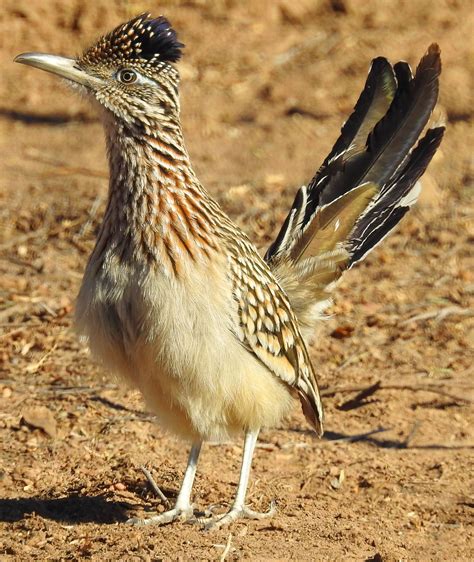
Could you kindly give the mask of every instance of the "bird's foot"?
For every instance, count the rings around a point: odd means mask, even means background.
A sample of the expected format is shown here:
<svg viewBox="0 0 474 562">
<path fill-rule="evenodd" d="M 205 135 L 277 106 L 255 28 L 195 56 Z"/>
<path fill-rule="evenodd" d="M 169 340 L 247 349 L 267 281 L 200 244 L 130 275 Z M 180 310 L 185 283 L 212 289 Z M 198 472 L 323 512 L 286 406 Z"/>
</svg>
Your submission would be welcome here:
<svg viewBox="0 0 474 562">
<path fill-rule="evenodd" d="M 255 519 L 259 520 L 271 517 L 276 513 L 275 501 L 272 501 L 269 510 L 266 512 L 259 512 L 252 510 L 246 506 L 233 506 L 226 514 L 211 518 L 211 519 L 204 523 L 204 530 L 216 530 L 237 520 L 238 519 Z"/>
<path fill-rule="evenodd" d="M 127 524 L 138 526 L 157 525 L 164 525 L 176 521 L 186 522 L 194 518 L 194 508 L 190 505 L 186 507 L 180 507 L 176 506 L 170 510 L 148 518 L 132 518 L 127 520 Z"/>
</svg>

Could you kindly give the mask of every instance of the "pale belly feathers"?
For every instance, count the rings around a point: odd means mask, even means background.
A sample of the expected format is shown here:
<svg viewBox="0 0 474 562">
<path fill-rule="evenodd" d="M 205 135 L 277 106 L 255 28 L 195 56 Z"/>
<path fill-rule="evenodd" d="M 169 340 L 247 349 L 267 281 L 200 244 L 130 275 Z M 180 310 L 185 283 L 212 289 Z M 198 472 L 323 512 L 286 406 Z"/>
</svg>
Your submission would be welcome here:
<svg viewBox="0 0 474 562">
<path fill-rule="evenodd" d="M 193 265 L 192 276 L 185 274 L 178 279 L 156 270 L 152 272 L 138 265 L 116 266 L 110 260 L 108 265 L 96 270 L 90 262 L 86 271 L 77 304 L 76 320 L 79 333 L 86 337 L 93 355 L 101 361 L 107 369 L 141 391 L 148 407 L 158 418 L 161 425 L 176 435 L 193 440 L 224 440 L 238 432 L 277 424 L 290 409 L 291 395 L 287 386 L 283 383 L 242 346 L 230 329 L 232 321 L 237 322 L 237 309 L 232 301 L 230 283 L 225 275 L 226 265 L 223 261 L 199 268 Z"/>
</svg>

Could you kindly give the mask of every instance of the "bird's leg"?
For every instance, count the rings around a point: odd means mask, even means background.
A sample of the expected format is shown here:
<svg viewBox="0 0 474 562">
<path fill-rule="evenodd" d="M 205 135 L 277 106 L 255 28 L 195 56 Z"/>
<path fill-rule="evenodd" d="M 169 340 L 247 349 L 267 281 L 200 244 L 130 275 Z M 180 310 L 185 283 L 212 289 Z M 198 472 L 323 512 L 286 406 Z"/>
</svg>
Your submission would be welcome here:
<svg viewBox="0 0 474 562">
<path fill-rule="evenodd" d="M 154 524 L 159 526 L 177 520 L 185 521 L 193 517 L 193 508 L 190 499 L 196 471 L 198 458 L 200 453 L 202 442 L 193 443 L 189 456 L 187 465 L 181 486 L 174 508 L 161 514 L 146 518 L 131 518 L 126 523 L 139 526 Z"/>
<path fill-rule="evenodd" d="M 260 513 L 252 510 L 245 505 L 245 498 L 247 489 L 253 454 L 258 436 L 259 430 L 254 431 L 248 431 L 245 436 L 241 469 L 237 491 L 231 509 L 225 514 L 212 519 L 204 525 L 206 530 L 217 529 L 234 521 L 239 518 L 260 519 L 272 516 L 275 512 L 275 507 L 273 501 L 268 512 Z"/>
</svg>

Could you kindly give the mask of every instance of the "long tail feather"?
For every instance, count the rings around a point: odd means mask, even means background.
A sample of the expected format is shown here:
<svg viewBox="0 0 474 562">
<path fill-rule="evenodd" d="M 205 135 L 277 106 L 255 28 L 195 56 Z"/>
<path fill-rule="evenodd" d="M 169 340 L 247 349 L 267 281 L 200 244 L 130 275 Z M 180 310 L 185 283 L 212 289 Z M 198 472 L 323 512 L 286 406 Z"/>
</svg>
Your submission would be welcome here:
<svg viewBox="0 0 474 562">
<path fill-rule="evenodd" d="M 352 230 L 361 213 L 364 211 L 379 189 L 376 184 L 368 182 L 355 188 L 329 204 L 318 208 L 313 218 L 306 229 L 301 232 L 301 238 L 292 246 L 289 256 L 295 264 L 301 260 L 319 256 L 334 249 L 339 241 L 347 236 Z"/>
<path fill-rule="evenodd" d="M 324 204 L 329 200 L 364 182 L 369 181 L 382 185 L 392 176 L 414 144 L 426 125 L 437 100 L 438 92 L 438 77 L 441 69 L 438 46 L 432 45 L 418 65 L 414 79 L 409 78 L 407 65 L 399 65 L 397 70 L 401 80 L 387 114 L 374 126 L 367 139 L 366 150 L 348 158 L 343 154 L 338 160 L 332 163 L 333 171 L 327 178 L 322 186 L 320 201 Z"/>
<path fill-rule="evenodd" d="M 445 127 L 438 127 L 429 130 L 411 154 L 407 162 L 387 186 L 379 199 L 358 222 L 350 237 L 349 244 L 350 261 L 348 267 L 352 266 L 363 259 L 365 255 L 384 239 L 415 203 L 421 190 L 418 181 L 425 171 L 441 142 L 445 131 Z"/>
<path fill-rule="evenodd" d="M 265 257 L 287 292 L 303 326 L 311 326 L 312 310 L 321 311 L 329 297 L 328 292 L 343 272 L 365 257 L 397 224 L 415 202 L 420 189 L 418 181 L 431 161 L 443 137 L 444 127 L 431 128 L 413 150 L 414 145 L 427 123 L 437 100 L 441 67 L 439 47 L 433 43 L 419 63 L 414 76 L 407 62 L 399 62 L 392 67 L 385 58 L 374 59 L 362 93 L 332 150 L 310 183 L 298 191 L 290 211 L 275 241 L 269 248 Z"/>
<path fill-rule="evenodd" d="M 381 56 L 372 61 L 364 88 L 355 106 L 352 114 L 342 127 L 340 136 L 333 147 L 318 173 L 320 175 L 328 164 L 336 157 L 344 152 L 348 155 L 365 149 L 367 137 L 374 126 L 386 113 L 394 97 L 397 88 L 397 84 L 392 67 L 388 61 Z"/>
<path fill-rule="evenodd" d="M 417 68 L 415 76 L 395 97 L 387 114 L 375 127 L 367 139 L 368 152 L 373 154 L 369 166 L 363 177 L 365 181 L 374 181 L 383 184 L 389 179 L 404 159 L 426 125 L 434 107 L 437 101 L 439 87 L 438 78 L 441 71 L 440 53 L 438 45 L 431 45 L 427 53 L 420 62 Z"/>
<path fill-rule="evenodd" d="M 366 142 L 369 133 L 380 119 L 385 115 L 391 104 L 397 88 L 394 72 L 389 62 L 383 56 L 373 60 L 364 88 L 354 108 L 353 112 L 342 128 L 340 136 L 318 171 L 307 187 L 303 186 L 297 193 L 289 214 L 283 224 L 277 237 L 266 253 L 265 260 L 270 261 L 278 255 L 284 255 L 294 242 L 294 238 L 299 232 L 311 219 L 319 205 L 326 203 L 337 198 L 337 194 L 333 197 L 327 197 L 321 202 L 322 185 L 330 173 L 331 163 L 343 154 L 348 155 L 365 150 Z"/>
</svg>

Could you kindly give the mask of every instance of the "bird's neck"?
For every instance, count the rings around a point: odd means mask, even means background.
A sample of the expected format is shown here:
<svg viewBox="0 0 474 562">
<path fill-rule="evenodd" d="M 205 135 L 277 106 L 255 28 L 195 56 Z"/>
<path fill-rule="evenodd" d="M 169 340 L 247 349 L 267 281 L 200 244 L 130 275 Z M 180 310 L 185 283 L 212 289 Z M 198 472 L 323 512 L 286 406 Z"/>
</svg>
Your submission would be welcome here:
<svg viewBox="0 0 474 562">
<path fill-rule="evenodd" d="M 188 184 L 197 183 L 184 142 L 180 126 L 172 121 L 158 128 L 141 128 L 129 127 L 119 122 L 106 123 L 105 130 L 110 173 L 109 196 L 115 195 L 132 200 L 136 197 L 149 196 L 160 198 L 169 190 L 184 189 Z"/>
<path fill-rule="evenodd" d="M 142 262 L 144 257 L 151 263 L 160 264 L 175 275 L 186 258 L 197 259 L 199 255 L 209 253 L 215 246 L 213 239 L 217 206 L 209 197 L 198 181 L 192 169 L 179 124 L 170 124 L 157 132 L 135 131 L 115 123 L 106 125 L 106 135 L 110 174 L 108 203 L 98 243 L 119 255 L 120 259 L 138 259 Z"/>
</svg>

